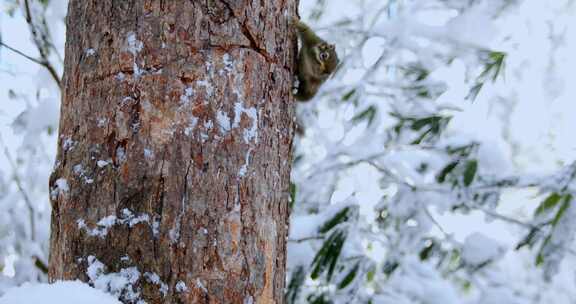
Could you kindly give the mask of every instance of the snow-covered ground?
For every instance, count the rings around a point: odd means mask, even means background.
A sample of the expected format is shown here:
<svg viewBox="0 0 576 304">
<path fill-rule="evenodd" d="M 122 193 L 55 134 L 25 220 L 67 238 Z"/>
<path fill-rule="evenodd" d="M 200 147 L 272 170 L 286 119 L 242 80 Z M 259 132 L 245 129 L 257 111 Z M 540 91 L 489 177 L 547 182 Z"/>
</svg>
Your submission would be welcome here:
<svg viewBox="0 0 576 304">
<path fill-rule="evenodd" d="M 111 295 L 91 287 L 84 283 L 77 281 L 63 281 L 52 284 L 26 283 L 19 287 L 8 289 L 4 295 L 0 297 L 0 304 L 91 304 L 121 304 L 118 300 Z"/>
</svg>

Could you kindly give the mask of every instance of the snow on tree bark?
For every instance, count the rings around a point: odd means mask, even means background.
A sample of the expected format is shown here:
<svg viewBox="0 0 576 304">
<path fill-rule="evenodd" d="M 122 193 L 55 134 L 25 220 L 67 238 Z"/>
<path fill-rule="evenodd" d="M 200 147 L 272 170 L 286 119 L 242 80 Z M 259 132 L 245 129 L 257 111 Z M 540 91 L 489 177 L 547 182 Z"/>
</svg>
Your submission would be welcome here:
<svg viewBox="0 0 576 304">
<path fill-rule="evenodd" d="M 50 180 L 52 213 L 49 277 L 51 281 L 80 279 L 120 296 L 124 303 L 135 303 L 141 299 L 149 303 L 281 303 L 285 278 L 286 239 L 288 218 L 288 197 L 294 105 L 290 94 L 295 45 L 294 33 L 289 28 L 290 17 L 296 13 L 297 0 L 237 1 L 213 0 L 206 1 L 114 0 L 85 1 L 72 0 L 69 5 L 63 94 L 57 162 Z"/>
</svg>

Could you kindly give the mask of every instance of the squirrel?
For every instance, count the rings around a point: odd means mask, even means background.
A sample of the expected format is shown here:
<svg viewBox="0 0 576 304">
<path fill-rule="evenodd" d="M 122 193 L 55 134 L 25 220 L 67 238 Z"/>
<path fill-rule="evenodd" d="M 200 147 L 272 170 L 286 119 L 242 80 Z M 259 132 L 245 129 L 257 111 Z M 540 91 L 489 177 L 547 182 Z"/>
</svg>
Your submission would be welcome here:
<svg viewBox="0 0 576 304">
<path fill-rule="evenodd" d="M 296 93 L 294 96 L 298 101 L 309 101 L 315 96 L 319 88 L 336 69 L 339 61 L 334 44 L 330 44 L 319 37 L 304 23 L 297 18 L 293 18 L 293 23 L 296 29 L 301 42 L 301 46 L 298 54 L 297 71 L 298 85 Z"/>
</svg>

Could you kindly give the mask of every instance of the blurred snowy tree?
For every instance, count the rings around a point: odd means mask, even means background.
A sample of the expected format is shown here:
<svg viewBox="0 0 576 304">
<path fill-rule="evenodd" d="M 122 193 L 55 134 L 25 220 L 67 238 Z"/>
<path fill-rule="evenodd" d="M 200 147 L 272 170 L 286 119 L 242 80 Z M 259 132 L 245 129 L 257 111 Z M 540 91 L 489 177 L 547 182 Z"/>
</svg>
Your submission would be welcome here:
<svg viewBox="0 0 576 304">
<path fill-rule="evenodd" d="M 488 0 L 478 1 L 365 1 L 346 2 L 302 1 L 301 14 L 315 22 L 320 33 L 338 45 L 343 63 L 336 75 L 323 89 L 316 102 L 300 107 L 307 133 L 297 143 L 292 192 L 293 208 L 289 249 L 289 266 L 291 270 L 286 298 L 289 303 L 548 303 L 569 303 L 570 296 L 564 291 L 551 296 L 542 289 L 546 284 L 562 289 L 551 282 L 566 255 L 573 263 L 574 211 L 571 203 L 575 189 L 576 164 L 563 166 L 554 174 L 528 174 L 515 165 L 514 144 L 506 132 L 510 109 L 516 101 L 512 94 L 497 85 L 520 82 L 519 78 L 509 81 L 505 72 L 518 73 L 521 65 L 507 66 L 510 53 L 518 53 L 519 34 L 506 23 L 524 21 L 532 14 L 530 6 L 521 1 Z M 481 231 L 458 238 L 443 226 L 456 218 L 471 219 L 479 217 L 504 223 L 516 237 L 502 244 L 501 236 L 483 232 L 483 224 L 472 220 L 478 227 L 462 229 Z M 502 213 L 503 195 L 531 191 L 540 201 L 532 216 Z M 486 113 L 476 111 L 474 121 L 461 122 L 477 103 L 485 103 L 505 113 L 494 122 L 480 116 Z M 502 259 L 514 256 L 530 263 L 521 265 L 530 274 L 507 278 Z M 575 13 L 572 1 L 562 1 L 567 13 Z M 488 124 L 498 124 L 500 133 L 495 133 Z"/>
<path fill-rule="evenodd" d="M 48 198 L 47 179 L 52 169 L 55 155 L 60 93 L 60 73 L 62 66 L 62 40 L 67 1 L 7 0 L 1 2 L 0 53 L 2 102 L 3 106 L 0 112 L 0 155 L 0 229 L 0 294 L 8 287 L 26 282 L 47 281 L 48 246 L 50 217 Z M 33 71 L 31 75 L 20 71 Z M 55 31 L 58 35 L 52 36 Z"/>
</svg>

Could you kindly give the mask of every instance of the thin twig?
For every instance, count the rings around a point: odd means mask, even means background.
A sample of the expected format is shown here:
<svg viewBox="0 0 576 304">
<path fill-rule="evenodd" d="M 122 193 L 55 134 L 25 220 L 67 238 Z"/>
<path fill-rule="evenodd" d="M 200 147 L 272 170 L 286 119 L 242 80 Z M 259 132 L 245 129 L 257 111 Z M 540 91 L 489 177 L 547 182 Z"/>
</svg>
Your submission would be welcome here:
<svg viewBox="0 0 576 304">
<path fill-rule="evenodd" d="M 352 167 L 356 165 L 376 159 L 383 156 L 387 154 L 386 152 L 380 152 L 382 153 L 377 153 L 364 158 L 359 159 L 351 161 L 344 163 L 338 163 L 324 167 L 325 168 L 319 168 L 309 175 L 308 174 L 307 179 L 311 179 L 316 177 L 318 175 L 325 174 L 331 171 L 337 170 L 341 170 L 347 168 Z M 337 157 L 343 155 L 348 155 L 344 153 L 338 153 L 328 157 Z"/>
<path fill-rule="evenodd" d="M 501 214 L 483 207 L 475 205 L 473 208 L 477 209 L 483 212 L 489 216 L 493 217 L 502 221 L 508 222 L 525 228 L 532 229 L 540 231 L 541 229 L 539 226 L 529 223 L 518 220 Z"/>
<path fill-rule="evenodd" d="M 42 66 L 48 70 L 52 78 L 56 81 L 57 85 L 61 88 L 61 83 L 59 78 L 55 70 L 51 65 L 50 63 L 33 57 L 22 52 L 17 49 L 10 46 L 5 43 L 0 41 L 0 46 L 4 47 L 9 50 L 33 62 Z"/>
<path fill-rule="evenodd" d="M 20 178 L 17 172 L 17 168 L 7 148 L 5 146 L 4 153 L 14 172 L 13 174 L 13 178 L 15 182 L 17 187 L 23 198 L 29 211 L 30 228 L 31 232 L 30 234 L 30 238 L 33 242 L 36 239 L 35 234 L 35 214 L 33 206 L 31 201 L 28 195 L 23 186 Z"/>
<path fill-rule="evenodd" d="M 436 219 L 435 219 L 426 206 L 425 206 L 422 208 L 427 216 L 437 228 L 444 236 L 447 240 L 451 241 L 452 239 L 451 235 L 445 231 L 445 230 Z"/>
<path fill-rule="evenodd" d="M 47 69 L 51 76 L 57 84 L 62 91 L 62 85 L 61 80 L 56 71 L 48 59 L 48 55 L 44 49 L 41 44 L 41 40 L 45 40 L 39 36 L 36 27 L 32 18 L 32 14 L 30 8 L 29 0 L 24 0 L 25 14 L 25 20 L 29 25 L 34 42 L 42 59 L 40 62 L 35 61 L 43 66 Z"/>
<path fill-rule="evenodd" d="M 46 63 L 40 60 L 26 54 L 0 41 L 0 45 L 17 54 L 40 65 L 45 66 Z"/>
<path fill-rule="evenodd" d="M 299 239 L 289 239 L 288 242 L 295 243 L 300 243 L 308 241 L 316 240 L 320 240 L 325 238 L 322 236 L 309 236 L 311 237 L 306 237 Z"/>
</svg>

